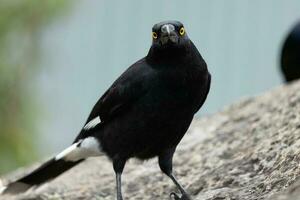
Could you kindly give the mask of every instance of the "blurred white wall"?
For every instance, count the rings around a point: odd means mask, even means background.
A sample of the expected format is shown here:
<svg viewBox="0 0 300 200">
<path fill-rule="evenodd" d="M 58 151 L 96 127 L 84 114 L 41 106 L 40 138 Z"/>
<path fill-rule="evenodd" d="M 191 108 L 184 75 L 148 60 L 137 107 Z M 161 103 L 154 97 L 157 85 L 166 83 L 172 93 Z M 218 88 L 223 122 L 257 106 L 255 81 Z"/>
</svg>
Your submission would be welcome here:
<svg viewBox="0 0 300 200">
<path fill-rule="evenodd" d="M 225 105 L 232 103 L 241 97 L 258 94 L 281 83 L 281 78 L 278 68 L 278 59 L 281 43 L 290 27 L 300 18 L 300 0 L 294 0 L 256 0 L 248 1 L 234 0 L 186 1 L 162 0 L 143 1 L 139 0 L 123 1 L 87 0 L 83 1 L 74 1 L 74 10 L 59 21 L 44 30 L 42 40 L 43 47 L 41 64 L 43 69 L 36 83 L 40 85 L 40 101 L 45 111 L 40 129 L 42 135 L 41 148 L 46 153 L 58 151 L 71 143 L 85 121 L 93 105 L 105 90 L 128 66 L 140 58 L 146 55 L 151 43 L 151 29 L 152 25 L 162 20 L 175 19 L 183 22 L 190 37 L 196 45 L 207 63 L 212 75 L 212 85 L 210 94 L 200 114 L 211 113 L 218 111 Z"/>
</svg>

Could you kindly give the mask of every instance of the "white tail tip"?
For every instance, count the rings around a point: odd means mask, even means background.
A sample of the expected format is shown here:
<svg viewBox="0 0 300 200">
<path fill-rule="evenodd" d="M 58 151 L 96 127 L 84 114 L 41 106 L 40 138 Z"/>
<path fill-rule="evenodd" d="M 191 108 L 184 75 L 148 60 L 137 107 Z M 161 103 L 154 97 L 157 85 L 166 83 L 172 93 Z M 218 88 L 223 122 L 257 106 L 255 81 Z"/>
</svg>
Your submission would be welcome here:
<svg viewBox="0 0 300 200">
<path fill-rule="evenodd" d="M 7 187 L 3 185 L 3 183 L 0 178 L 0 194 L 4 193 L 3 192 Z"/>
</svg>

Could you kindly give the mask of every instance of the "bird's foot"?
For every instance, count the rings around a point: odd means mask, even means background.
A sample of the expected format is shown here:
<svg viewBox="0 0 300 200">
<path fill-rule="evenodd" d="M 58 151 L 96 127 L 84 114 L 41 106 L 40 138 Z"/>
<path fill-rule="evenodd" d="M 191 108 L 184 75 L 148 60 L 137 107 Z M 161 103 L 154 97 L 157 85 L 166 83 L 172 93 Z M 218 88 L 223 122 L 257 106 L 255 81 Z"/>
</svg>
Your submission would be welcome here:
<svg viewBox="0 0 300 200">
<path fill-rule="evenodd" d="M 177 194 L 174 192 L 173 191 L 170 195 L 171 199 L 176 200 L 192 200 L 190 196 L 188 194 L 184 193 L 181 195 L 181 197 Z"/>
</svg>

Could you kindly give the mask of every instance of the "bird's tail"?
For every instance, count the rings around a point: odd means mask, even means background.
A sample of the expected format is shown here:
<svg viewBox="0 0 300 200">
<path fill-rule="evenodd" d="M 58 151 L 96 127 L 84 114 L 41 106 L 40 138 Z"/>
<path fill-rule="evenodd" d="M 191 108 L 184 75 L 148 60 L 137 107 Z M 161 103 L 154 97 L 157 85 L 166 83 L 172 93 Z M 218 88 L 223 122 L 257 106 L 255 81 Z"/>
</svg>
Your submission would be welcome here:
<svg viewBox="0 0 300 200">
<path fill-rule="evenodd" d="M 69 169 L 73 167 L 79 163 L 84 160 L 74 161 L 76 162 L 70 161 L 66 161 L 62 159 L 58 160 L 57 161 L 54 157 L 35 170 L 31 173 L 11 183 L 6 186 L 3 186 L 2 189 L 0 187 L 0 192 L 1 194 L 1 189 L 3 194 L 7 193 L 14 194 L 24 192 L 33 186 L 39 185 L 52 179 L 53 179 Z"/>
<path fill-rule="evenodd" d="M 88 137 L 80 140 L 78 142 L 74 143 L 56 156 L 45 163 L 31 173 L 15 181 L 10 183 L 6 187 L 0 186 L 0 194 L 3 193 L 18 193 L 23 192 L 29 189 L 30 187 L 42 184 L 50 180 L 55 178 L 64 172 L 70 169 L 81 162 L 86 158 L 94 156 L 98 156 L 103 155 L 99 143 L 96 138 L 92 137 Z"/>
</svg>

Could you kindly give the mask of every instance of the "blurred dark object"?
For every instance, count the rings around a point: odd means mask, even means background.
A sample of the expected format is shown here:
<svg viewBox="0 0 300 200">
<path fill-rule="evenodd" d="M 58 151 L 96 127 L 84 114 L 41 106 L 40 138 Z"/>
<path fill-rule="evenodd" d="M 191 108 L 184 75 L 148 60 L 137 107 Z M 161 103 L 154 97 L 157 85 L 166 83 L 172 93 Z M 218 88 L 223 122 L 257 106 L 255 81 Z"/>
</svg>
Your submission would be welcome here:
<svg viewBox="0 0 300 200">
<path fill-rule="evenodd" d="M 291 31 L 288 36 L 284 43 L 281 54 L 281 69 L 285 78 L 286 82 L 289 82 L 300 78 L 300 22 L 298 22 Z"/>
<path fill-rule="evenodd" d="M 36 134 L 37 130 L 36 126 L 39 122 L 40 115 L 38 114 L 39 108 L 35 100 L 35 85 L 33 81 L 38 73 L 39 67 L 37 63 L 39 56 L 39 31 L 55 17 L 67 6 L 67 1 L 51 0 L 39 1 L 41 0 L 2 0 L 0 4 L 0 174 L 30 162 L 36 158 L 38 154 L 35 148 L 35 143 L 37 139 Z"/>
</svg>

